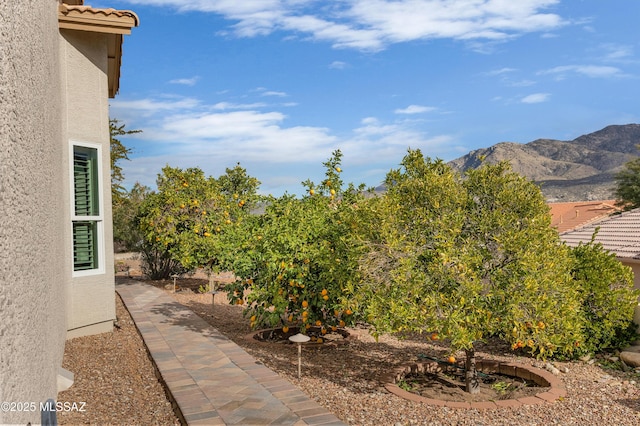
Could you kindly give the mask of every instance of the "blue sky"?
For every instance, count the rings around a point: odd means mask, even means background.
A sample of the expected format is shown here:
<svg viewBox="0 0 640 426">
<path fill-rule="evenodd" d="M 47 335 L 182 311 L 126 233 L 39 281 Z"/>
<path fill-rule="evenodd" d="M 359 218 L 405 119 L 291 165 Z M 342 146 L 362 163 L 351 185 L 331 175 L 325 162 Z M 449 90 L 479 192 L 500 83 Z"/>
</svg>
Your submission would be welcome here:
<svg viewBox="0 0 640 426">
<path fill-rule="evenodd" d="M 215 178 L 238 162 L 262 182 L 261 193 L 302 193 L 301 182 L 309 178 L 317 182 L 323 178 L 322 164 L 336 148 L 343 151 L 343 179 L 376 187 L 391 168 L 396 168 L 409 147 L 421 149 L 425 155 L 450 161 L 472 150 L 504 141 L 525 143 L 540 138 L 569 140 L 612 124 L 640 123 L 640 41 L 637 20 L 640 15 L 640 2 L 623 0 L 343 0 L 87 0 L 91 6 L 133 10 L 140 17 L 140 26 L 125 38 L 119 95 L 110 102 L 110 116 L 143 133 L 121 139 L 132 150 L 131 161 L 123 163 L 127 188 L 137 181 L 155 188 L 155 179 L 163 166 L 199 167 Z"/>
</svg>

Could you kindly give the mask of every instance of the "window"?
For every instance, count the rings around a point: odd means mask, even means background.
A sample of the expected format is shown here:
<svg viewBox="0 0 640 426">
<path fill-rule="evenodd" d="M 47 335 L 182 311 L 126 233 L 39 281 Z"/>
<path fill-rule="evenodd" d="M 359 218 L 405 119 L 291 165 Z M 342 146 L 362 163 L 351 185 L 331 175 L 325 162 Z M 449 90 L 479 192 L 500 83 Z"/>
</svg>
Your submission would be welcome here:
<svg viewBox="0 0 640 426">
<path fill-rule="evenodd" d="M 103 273 L 103 251 L 102 247 L 103 241 L 103 222 L 100 183 L 101 174 L 100 167 L 100 147 L 87 144 L 83 145 L 73 145 L 73 165 L 72 169 L 73 179 L 72 233 L 73 241 L 73 265 L 74 275 L 80 275 L 88 273 Z"/>
</svg>

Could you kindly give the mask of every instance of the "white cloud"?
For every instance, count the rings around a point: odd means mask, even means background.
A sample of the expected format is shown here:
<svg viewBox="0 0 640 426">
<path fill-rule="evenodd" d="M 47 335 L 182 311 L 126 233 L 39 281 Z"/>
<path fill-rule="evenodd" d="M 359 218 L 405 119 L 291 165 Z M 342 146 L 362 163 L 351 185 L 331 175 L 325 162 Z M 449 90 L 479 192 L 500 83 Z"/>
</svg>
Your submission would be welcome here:
<svg viewBox="0 0 640 426">
<path fill-rule="evenodd" d="M 298 183 L 321 172 L 321 165 L 335 149 L 341 149 L 352 166 L 364 170 L 352 180 L 359 182 L 370 177 L 366 170 L 388 164 L 390 158 L 402 159 L 408 147 L 423 149 L 426 154 L 436 156 L 450 148 L 454 137 L 447 135 L 426 135 L 422 130 L 414 128 L 416 121 L 400 120 L 396 122 L 384 122 L 374 117 L 362 118 L 360 125 L 341 137 L 336 136 L 329 128 L 287 124 L 291 120 L 281 111 L 260 111 L 252 108 L 257 104 L 237 104 L 222 101 L 209 106 L 191 98 L 188 103 L 176 100 L 174 104 L 148 99 L 120 101 L 115 113 L 118 117 L 126 116 L 131 128 L 142 129 L 143 133 L 132 136 L 129 141 L 134 142 L 134 154 L 131 161 L 123 164 L 127 185 L 137 181 L 153 187 L 156 176 L 166 164 L 176 167 L 200 167 L 206 174 L 214 176 L 224 173 L 224 168 L 239 162 L 255 177 L 267 176 L 268 180 L 263 182 L 263 191 L 281 190 L 281 181 Z M 153 109 L 155 113 L 151 118 L 145 113 Z"/>
<path fill-rule="evenodd" d="M 127 0 L 133 4 L 142 4 L 173 8 L 179 11 L 199 11 L 219 14 L 234 22 L 230 30 L 238 37 L 254 37 L 280 31 L 307 34 L 313 39 L 329 42 L 335 47 L 365 50 L 381 50 L 390 44 L 418 40 L 445 38 L 464 40 L 482 39 L 487 40 L 504 40 L 523 33 L 534 32 L 547 32 L 567 24 L 558 14 L 545 12 L 560 0 L 451 0 L 352 0 L 348 2 L 332 2 L 317 8 L 317 2 L 306 0 L 293 1 L 281 0 L 192 0 L 187 2 L 182 0 Z"/>
<path fill-rule="evenodd" d="M 265 107 L 268 105 L 264 103 L 238 104 L 226 102 L 220 102 L 212 106 L 213 110 L 221 110 L 244 109 L 252 109 Z"/>
<path fill-rule="evenodd" d="M 531 86 L 536 84 L 536 82 L 531 80 L 520 80 L 518 81 L 510 81 L 508 84 L 513 87 L 526 87 Z"/>
<path fill-rule="evenodd" d="M 281 97 L 285 97 L 288 95 L 284 92 L 274 91 L 266 91 L 262 93 L 261 96 L 268 96 Z"/>
<path fill-rule="evenodd" d="M 599 50 L 603 52 L 602 58 L 607 61 L 620 62 L 631 59 L 633 57 L 634 51 L 633 47 L 629 45 L 625 45 L 609 43 L 599 46 Z"/>
<path fill-rule="evenodd" d="M 125 110 L 136 110 L 147 114 L 151 114 L 162 111 L 172 111 L 186 109 L 191 109 L 196 107 L 200 104 L 199 100 L 192 98 L 178 98 L 166 100 L 159 100 L 144 98 L 146 99 L 133 100 L 129 101 L 123 100 L 112 100 L 110 103 L 112 107 Z"/>
<path fill-rule="evenodd" d="M 401 109 L 396 109 L 394 112 L 397 114 L 416 114 L 434 111 L 437 108 L 418 105 L 409 105 L 408 107 Z"/>
<path fill-rule="evenodd" d="M 170 79 L 169 83 L 182 85 L 193 86 L 196 84 L 200 77 L 196 76 L 195 77 L 187 78 L 183 78 L 171 80 Z"/>
<path fill-rule="evenodd" d="M 546 102 L 550 97 L 551 95 L 548 93 L 536 93 L 524 97 L 521 100 L 522 103 L 531 104 Z"/>
<path fill-rule="evenodd" d="M 347 67 L 347 63 L 340 61 L 333 61 L 329 66 L 330 69 L 344 69 Z"/>
<path fill-rule="evenodd" d="M 540 75 L 549 74 L 556 75 L 558 79 L 564 79 L 568 73 L 580 74 L 592 78 L 601 78 L 620 77 L 625 76 L 619 68 L 609 66 L 587 65 L 567 65 L 565 66 L 560 66 L 539 72 Z"/>
<path fill-rule="evenodd" d="M 517 70 L 513 68 L 503 67 L 503 68 L 486 72 L 485 75 L 490 76 L 498 76 L 515 72 Z"/>
</svg>

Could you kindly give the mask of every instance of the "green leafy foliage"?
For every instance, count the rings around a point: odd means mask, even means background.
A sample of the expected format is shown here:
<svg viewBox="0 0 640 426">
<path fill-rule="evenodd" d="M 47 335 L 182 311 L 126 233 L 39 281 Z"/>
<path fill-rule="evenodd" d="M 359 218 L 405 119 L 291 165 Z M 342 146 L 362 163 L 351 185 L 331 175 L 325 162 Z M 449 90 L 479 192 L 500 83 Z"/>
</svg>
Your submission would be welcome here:
<svg viewBox="0 0 640 426">
<path fill-rule="evenodd" d="M 235 246 L 236 232 L 240 223 L 249 215 L 248 206 L 243 200 L 237 201 L 238 197 L 230 196 L 222 191 L 219 181 L 210 177 L 206 177 L 201 169 L 197 168 L 182 169 L 165 166 L 157 181 L 157 191 L 148 195 L 140 206 L 137 217 L 137 224 L 143 236 L 143 252 L 149 253 L 148 260 L 162 264 L 165 267 L 148 267 L 156 278 L 165 278 L 172 273 L 180 271 L 188 271 L 201 267 L 211 271 L 225 269 L 229 256 Z M 242 174 L 253 183 L 244 170 L 232 169 L 233 173 Z M 255 194 L 249 189 L 242 195 L 253 198 Z"/>
<path fill-rule="evenodd" d="M 113 201 L 113 232 L 114 248 L 116 252 L 127 251 L 133 251 L 137 252 L 141 250 L 142 236 L 136 223 L 136 215 L 139 207 L 150 192 L 149 188 L 138 183 L 136 183 L 130 191 L 125 191 L 118 199 Z"/>
<path fill-rule="evenodd" d="M 110 139 L 110 156 L 111 178 L 112 199 L 115 205 L 124 197 L 126 192 L 124 188 L 121 184 L 124 179 L 122 168 L 119 163 L 122 160 L 128 160 L 131 153 L 131 149 L 126 147 L 117 137 L 143 132 L 140 130 L 126 130 L 126 125 L 115 119 L 109 119 Z"/>
<path fill-rule="evenodd" d="M 584 352 L 593 352 L 609 349 L 619 349 L 637 338 L 635 331 L 637 327 L 633 322 L 634 310 L 638 303 L 640 291 L 633 289 L 633 277 L 631 269 L 619 262 L 614 255 L 605 251 L 601 244 L 592 241 L 586 244 L 582 244 L 570 251 L 575 261 L 572 273 L 582 300 L 582 310 L 585 317 L 585 340 L 580 349 Z"/>
<path fill-rule="evenodd" d="M 637 158 L 626 163 L 622 169 L 615 177 L 616 186 L 615 189 L 615 194 L 618 204 L 625 207 L 628 210 L 635 208 L 640 207 L 640 158 Z"/>
<path fill-rule="evenodd" d="M 506 163 L 487 165 L 461 176 L 440 160 L 424 159 L 420 151 L 410 151 L 402 163 L 402 169 L 391 171 L 386 178 L 388 193 L 375 203 L 379 217 L 378 226 L 370 235 L 368 254 L 362 259 L 368 319 L 377 332 L 437 332 L 439 336 L 450 340 L 452 352 L 463 349 L 473 354 L 473 343 L 492 335 L 499 335 L 511 343 L 514 348 L 527 347 L 542 358 L 556 353 L 571 354 L 574 350 L 574 342 L 583 340 L 579 298 L 569 273 L 570 260 L 567 248 L 560 243 L 557 233 L 550 226 L 548 209 L 538 187 L 511 171 Z"/>
<path fill-rule="evenodd" d="M 351 323 L 355 317 L 354 312 L 349 306 L 349 296 L 355 291 L 359 278 L 357 263 L 358 246 L 354 242 L 353 233 L 357 227 L 354 219 L 358 204 L 364 198 L 351 184 L 345 191 L 340 177 L 340 152 L 336 151 L 331 159 L 324 163 L 326 170 L 325 179 L 317 185 L 310 181 L 303 182 L 309 194 L 301 199 L 286 195 L 268 200 L 265 212 L 247 225 L 242 247 L 234 256 L 233 270 L 239 279 L 234 285 L 228 286 L 231 303 L 242 304 L 247 303 L 246 314 L 251 316 L 251 326 L 299 326 L 304 334 L 309 326 L 320 326 L 324 331 Z"/>
</svg>

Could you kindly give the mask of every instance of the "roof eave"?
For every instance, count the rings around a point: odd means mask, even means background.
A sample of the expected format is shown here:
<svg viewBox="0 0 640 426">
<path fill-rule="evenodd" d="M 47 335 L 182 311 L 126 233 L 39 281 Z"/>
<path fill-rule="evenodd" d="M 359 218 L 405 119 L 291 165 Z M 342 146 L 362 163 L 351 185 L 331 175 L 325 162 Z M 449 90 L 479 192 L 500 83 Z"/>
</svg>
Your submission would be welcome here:
<svg viewBox="0 0 640 426">
<path fill-rule="evenodd" d="M 139 25 L 139 20 L 136 14 L 130 11 L 119 11 L 112 9 L 97 9 L 87 6 L 63 4 L 59 4 L 58 15 L 59 28 L 76 31 L 86 31 L 90 32 L 108 34 L 108 96 L 113 99 L 119 90 L 119 84 L 123 36 L 131 33 L 131 29 Z"/>
</svg>

